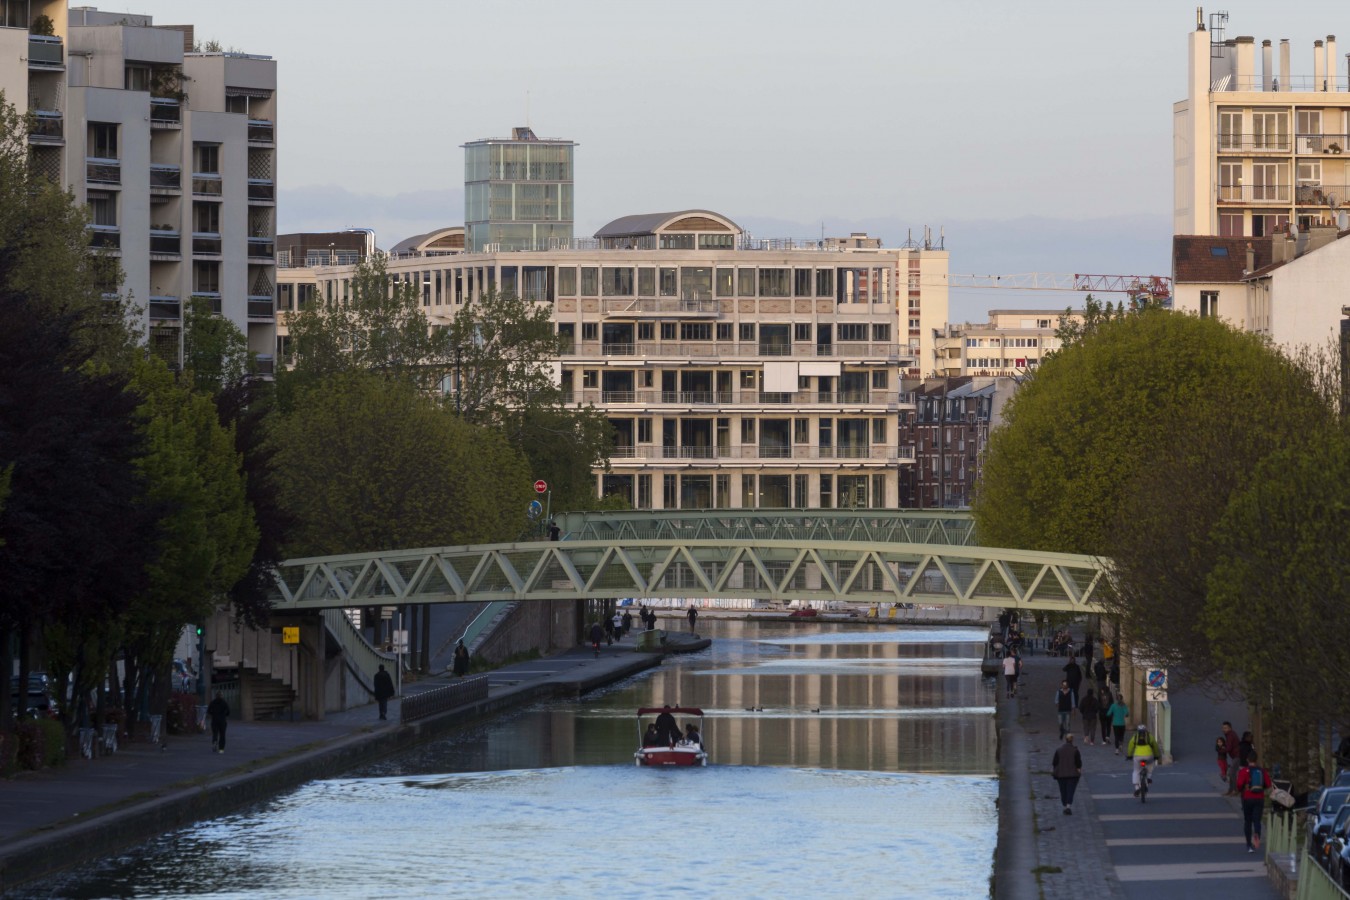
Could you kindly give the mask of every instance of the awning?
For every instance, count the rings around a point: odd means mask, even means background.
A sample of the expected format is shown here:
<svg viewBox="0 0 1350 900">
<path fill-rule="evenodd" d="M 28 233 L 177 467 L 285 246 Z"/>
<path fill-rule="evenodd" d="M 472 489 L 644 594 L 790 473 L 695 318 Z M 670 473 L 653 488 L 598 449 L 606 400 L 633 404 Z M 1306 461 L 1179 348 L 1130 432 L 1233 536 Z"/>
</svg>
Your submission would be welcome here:
<svg viewBox="0 0 1350 900">
<path fill-rule="evenodd" d="M 800 376 L 837 377 L 841 375 L 842 364 L 838 361 L 819 361 L 815 362 L 800 362 Z"/>
<path fill-rule="evenodd" d="M 763 391 L 770 393 L 792 393 L 798 390 L 798 362 L 765 362 L 764 367 L 764 380 Z"/>
</svg>

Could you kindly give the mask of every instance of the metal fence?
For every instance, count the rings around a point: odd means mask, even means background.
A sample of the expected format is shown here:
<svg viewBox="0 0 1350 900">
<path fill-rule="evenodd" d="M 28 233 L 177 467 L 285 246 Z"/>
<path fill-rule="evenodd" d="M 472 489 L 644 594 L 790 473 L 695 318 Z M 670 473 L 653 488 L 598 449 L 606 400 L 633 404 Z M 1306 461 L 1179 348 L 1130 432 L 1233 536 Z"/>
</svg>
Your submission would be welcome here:
<svg viewBox="0 0 1350 900">
<path fill-rule="evenodd" d="M 404 697 L 400 705 L 400 722 L 406 723 L 442 713 L 488 697 L 489 678 L 485 673 L 468 677 L 447 686 Z"/>
</svg>

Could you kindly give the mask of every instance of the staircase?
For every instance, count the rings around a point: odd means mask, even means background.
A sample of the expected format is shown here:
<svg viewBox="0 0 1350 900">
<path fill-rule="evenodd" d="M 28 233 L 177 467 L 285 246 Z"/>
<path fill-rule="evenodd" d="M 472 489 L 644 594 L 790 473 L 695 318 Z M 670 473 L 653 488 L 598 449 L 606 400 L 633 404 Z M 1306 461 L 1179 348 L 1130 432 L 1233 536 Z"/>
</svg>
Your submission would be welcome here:
<svg viewBox="0 0 1350 900">
<path fill-rule="evenodd" d="M 243 670 L 241 674 L 241 692 L 243 696 L 251 698 L 251 720 L 257 720 L 276 717 L 280 714 L 291 713 L 296 695 L 292 688 L 278 679 L 251 671 Z"/>
</svg>

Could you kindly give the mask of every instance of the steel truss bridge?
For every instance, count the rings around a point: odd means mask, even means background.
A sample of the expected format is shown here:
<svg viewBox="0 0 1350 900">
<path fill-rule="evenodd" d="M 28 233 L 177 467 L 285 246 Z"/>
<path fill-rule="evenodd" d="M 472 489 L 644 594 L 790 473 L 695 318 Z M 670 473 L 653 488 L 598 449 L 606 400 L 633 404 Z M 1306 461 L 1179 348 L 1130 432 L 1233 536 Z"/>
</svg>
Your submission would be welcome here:
<svg viewBox="0 0 1350 900">
<path fill-rule="evenodd" d="M 1104 588 L 1103 560 L 1092 556 L 978 547 L 970 514 L 950 511 L 870 510 L 709 510 L 672 512 L 566 513 L 556 518 L 567 540 L 398 550 L 288 560 L 278 567 L 276 612 L 430 603 L 580 599 L 724 598 L 792 602 L 912 603 L 1083 612 L 1101 611 L 1095 599 Z"/>
</svg>

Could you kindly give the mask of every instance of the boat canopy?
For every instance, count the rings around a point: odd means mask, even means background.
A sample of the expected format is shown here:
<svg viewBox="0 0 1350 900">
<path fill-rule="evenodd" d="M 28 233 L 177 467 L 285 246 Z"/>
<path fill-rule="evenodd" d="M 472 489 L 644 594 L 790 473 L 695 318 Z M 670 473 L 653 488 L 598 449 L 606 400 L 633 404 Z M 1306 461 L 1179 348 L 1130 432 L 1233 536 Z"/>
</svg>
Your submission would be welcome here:
<svg viewBox="0 0 1350 900">
<path fill-rule="evenodd" d="M 668 712 L 675 714 L 701 716 L 705 715 L 700 708 L 674 707 L 661 707 L 659 708 L 641 708 L 637 710 L 636 716 L 653 715 Z"/>
</svg>

